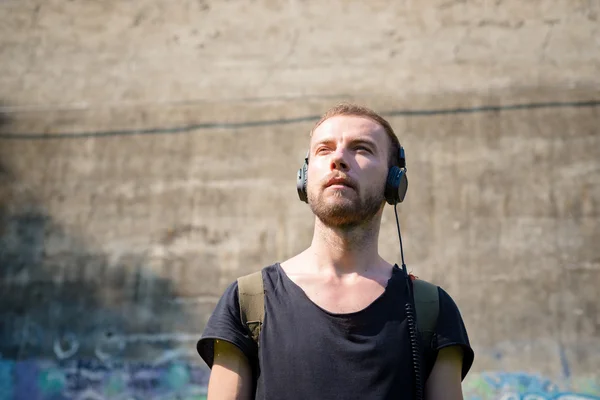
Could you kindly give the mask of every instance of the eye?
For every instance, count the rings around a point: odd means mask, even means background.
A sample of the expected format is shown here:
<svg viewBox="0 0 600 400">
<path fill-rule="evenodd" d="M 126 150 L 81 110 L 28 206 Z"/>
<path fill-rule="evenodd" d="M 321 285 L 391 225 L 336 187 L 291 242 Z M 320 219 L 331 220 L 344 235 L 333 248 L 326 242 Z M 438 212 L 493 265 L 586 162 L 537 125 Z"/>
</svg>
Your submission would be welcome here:
<svg viewBox="0 0 600 400">
<path fill-rule="evenodd" d="M 359 145 L 355 147 L 355 150 L 358 151 L 362 152 L 366 152 L 370 154 L 372 153 L 372 150 L 367 146 L 363 145 Z"/>
<path fill-rule="evenodd" d="M 323 146 L 316 148 L 315 154 L 322 154 L 330 151 L 330 149 L 324 146 Z"/>
</svg>

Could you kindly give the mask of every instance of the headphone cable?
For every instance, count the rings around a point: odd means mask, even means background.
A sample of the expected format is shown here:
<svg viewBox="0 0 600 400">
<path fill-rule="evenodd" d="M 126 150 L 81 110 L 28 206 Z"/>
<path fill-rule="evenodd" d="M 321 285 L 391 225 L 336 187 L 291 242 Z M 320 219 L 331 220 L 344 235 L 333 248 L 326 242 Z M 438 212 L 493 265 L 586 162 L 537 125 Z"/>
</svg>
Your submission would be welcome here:
<svg viewBox="0 0 600 400">
<path fill-rule="evenodd" d="M 394 209 L 397 225 L 397 229 L 399 240 L 401 256 L 402 267 L 404 272 L 406 276 L 408 276 L 407 269 L 405 263 L 404 257 L 403 246 L 401 235 L 400 227 L 397 209 L 397 204 L 398 203 L 394 204 Z"/>
<path fill-rule="evenodd" d="M 397 203 L 394 204 L 394 208 L 400 245 L 402 267 L 405 277 L 408 297 L 405 309 L 411 347 L 411 351 L 414 374 L 415 394 L 415 400 L 423 400 L 423 387 L 421 377 L 421 368 L 420 345 L 418 337 L 416 318 L 416 314 L 414 310 L 412 284 L 410 281 L 411 279 L 407 272 L 407 268 L 405 263 L 403 249 L 399 220 L 397 210 Z"/>
</svg>

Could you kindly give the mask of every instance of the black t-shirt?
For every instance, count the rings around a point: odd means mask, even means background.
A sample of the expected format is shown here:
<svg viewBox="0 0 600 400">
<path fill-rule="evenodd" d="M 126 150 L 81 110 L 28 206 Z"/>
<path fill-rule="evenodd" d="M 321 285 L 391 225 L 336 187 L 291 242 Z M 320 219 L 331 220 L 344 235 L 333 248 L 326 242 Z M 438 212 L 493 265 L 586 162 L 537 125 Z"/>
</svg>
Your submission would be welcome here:
<svg viewBox="0 0 600 400">
<path fill-rule="evenodd" d="M 340 399 L 349 400 L 413 398 L 413 371 L 409 335 L 404 307 L 408 299 L 404 274 L 396 265 L 383 294 L 361 311 L 344 314 L 335 314 L 322 309 L 309 299 L 301 288 L 292 281 L 278 263 L 262 269 L 265 292 L 265 317 L 260 336 L 260 352 L 240 318 L 237 282 L 232 283 L 220 299 L 197 345 L 198 352 L 210 368 L 213 364 L 213 341 L 217 339 L 230 342 L 240 348 L 254 367 L 257 400 L 285 400 Z M 471 367 L 474 356 L 461 315 L 455 303 L 445 291 L 439 288 L 440 308 L 434 341 L 436 351 L 447 346 L 459 345 L 464 351 L 463 378 Z M 426 376 L 432 367 L 425 366 Z"/>
</svg>

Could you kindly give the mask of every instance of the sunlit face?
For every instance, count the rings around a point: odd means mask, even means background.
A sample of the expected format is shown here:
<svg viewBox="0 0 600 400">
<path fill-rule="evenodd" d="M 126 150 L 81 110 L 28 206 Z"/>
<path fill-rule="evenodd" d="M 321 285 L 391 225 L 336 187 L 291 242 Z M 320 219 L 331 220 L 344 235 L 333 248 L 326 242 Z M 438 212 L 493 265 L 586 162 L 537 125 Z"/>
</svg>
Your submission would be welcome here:
<svg viewBox="0 0 600 400">
<path fill-rule="evenodd" d="M 388 170 L 389 139 L 383 127 L 369 118 L 354 116 L 336 116 L 326 120 L 314 130 L 311 140 L 309 163 L 307 174 L 307 190 L 309 204 L 314 214 L 326 225 L 334 227 L 353 227 L 369 221 L 381 210 L 385 200 L 384 193 Z"/>
</svg>

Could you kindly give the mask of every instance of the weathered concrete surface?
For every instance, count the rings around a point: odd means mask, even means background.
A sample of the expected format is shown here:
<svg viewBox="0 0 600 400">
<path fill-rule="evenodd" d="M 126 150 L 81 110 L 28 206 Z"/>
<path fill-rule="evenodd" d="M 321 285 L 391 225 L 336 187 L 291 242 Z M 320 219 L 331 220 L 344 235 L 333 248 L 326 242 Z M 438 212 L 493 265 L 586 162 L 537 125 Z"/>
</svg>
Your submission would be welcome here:
<svg viewBox="0 0 600 400">
<path fill-rule="evenodd" d="M 407 151 L 410 185 L 407 199 L 400 208 L 407 264 L 418 275 L 444 286 L 460 305 L 477 353 L 474 371 L 523 371 L 561 379 L 600 379 L 600 311 L 596 289 L 600 283 L 600 105 L 600 3 L 584 1 L 419 1 L 321 1 L 255 1 L 89 2 L 1 1 L 0 11 L 0 262 L 2 337 L 1 355 L 14 359 L 37 357 L 120 359 L 149 359 L 163 356 L 165 349 L 178 349 L 193 357 L 193 344 L 223 288 L 237 276 L 297 253 L 310 243 L 312 220 L 308 207 L 297 200 L 294 177 L 306 150 L 309 128 L 320 113 L 339 100 L 355 100 L 387 113 Z M 382 230 L 381 253 L 391 262 L 399 259 L 392 209 L 388 209 Z M 434 112 L 409 114 L 410 109 Z"/>
</svg>

